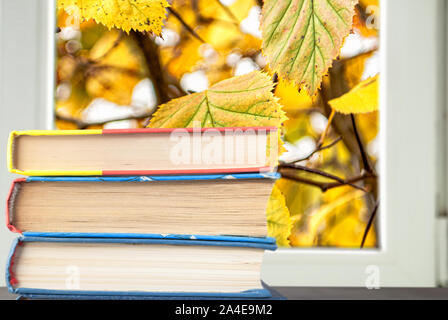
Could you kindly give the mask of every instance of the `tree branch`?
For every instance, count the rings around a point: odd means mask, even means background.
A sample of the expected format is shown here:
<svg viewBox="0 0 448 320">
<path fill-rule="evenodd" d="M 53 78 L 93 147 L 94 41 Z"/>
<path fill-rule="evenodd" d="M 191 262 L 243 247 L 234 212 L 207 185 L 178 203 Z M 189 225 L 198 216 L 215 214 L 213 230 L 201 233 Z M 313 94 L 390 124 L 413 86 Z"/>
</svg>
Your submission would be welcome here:
<svg viewBox="0 0 448 320">
<path fill-rule="evenodd" d="M 168 95 L 168 89 L 165 80 L 161 64 L 159 55 L 158 48 L 154 41 L 146 34 L 140 33 L 142 32 L 131 31 L 131 35 L 135 38 L 136 42 L 143 52 L 148 69 L 151 76 L 152 81 L 156 94 L 159 105 L 168 102 L 170 99 Z"/>
<path fill-rule="evenodd" d="M 314 154 L 323 150 L 328 149 L 332 147 L 342 140 L 342 137 L 339 137 L 329 144 L 325 146 L 322 146 L 317 148 L 307 156 L 303 158 L 295 159 L 297 160 L 290 161 L 287 163 L 295 163 L 307 160 L 311 158 Z"/>
<path fill-rule="evenodd" d="M 317 145 L 319 149 L 323 144 L 325 139 L 330 129 L 332 120 L 333 120 L 334 116 L 336 112 L 333 108 L 332 110 L 329 117 L 328 118 L 327 124 L 319 140 Z"/>
<path fill-rule="evenodd" d="M 338 184 L 333 186 L 334 187 L 342 185 L 348 185 L 356 189 L 361 190 L 365 192 L 369 191 L 364 188 L 356 185 L 348 179 L 344 179 L 334 175 L 321 170 L 317 169 L 310 168 L 296 164 L 292 164 L 282 163 L 279 165 L 279 169 L 286 168 L 302 171 L 318 175 L 338 182 Z M 324 183 L 319 185 L 325 189 L 320 188 L 324 191 L 328 190 L 329 183 Z"/>
<path fill-rule="evenodd" d="M 197 39 L 203 43 L 205 43 L 205 41 L 195 32 L 193 28 L 188 25 L 184 20 L 172 7 L 169 7 L 167 8 L 170 13 L 179 20 L 179 21 L 189 33 L 190 33 Z"/>
<path fill-rule="evenodd" d="M 377 212 L 379 205 L 379 201 L 377 201 L 369 218 L 367 225 L 365 229 L 360 247 L 361 250 L 364 247 L 369 231 L 370 230 Z"/>
<path fill-rule="evenodd" d="M 290 180 L 297 182 L 302 183 L 320 188 L 322 192 L 326 192 L 328 189 L 327 184 L 309 179 L 297 176 L 298 175 L 290 175 L 292 174 L 282 172 L 281 175 L 281 177 L 285 179 Z"/>
<path fill-rule="evenodd" d="M 368 179 L 375 178 L 365 173 L 358 176 L 353 177 L 343 180 L 343 182 L 330 182 L 332 183 L 322 182 L 318 181 L 298 176 L 289 172 L 284 169 L 280 171 L 282 178 L 293 181 L 313 186 L 318 187 L 323 193 L 331 189 L 348 185 L 352 187 L 354 183 Z M 361 187 L 356 186 L 356 189 L 359 189 Z M 366 191 L 365 189 L 361 191 Z"/>
<path fill-rule="evenodd" d="M 239 23 L 238 19 L 233 13 L 228 6 L 224 5 L 220 0 L 214 0 L 218 3 L 217 4 L 221 6 L 221 7 L 231 19 L 233 19 L 235 24 L 239 25 Z"/>
<path fill-rule="evenodd" d="M 133 116 L 124 117 L 120 117 L 104 120 L 106 121 L 90 122 L 86 122 L 82 120 L 75 118 L 64 116 L 57 113 L 55 113 L 55 116 L 56 120 L 59 120 L 68 122 L 73 123 L 80 129 L 85 129 L 90 126 L 104 125 L 104 124 L 115 121 L 130 120 L 138 120 L 145 119 L 152 116 L 152 115 L 156 109 L 152 110 L 154 111 L 147 112 L 139 115 Z"/>
<path fill-rule="evenodd" d="M 364 146 L 362 142 L 358 131 L 354 114 L 350 114 L 353 128 L 354 132 L 361 156 L 362 161 L 364 168 L 367 172 L 371 174 L 375 174 L 375 171 L 371 165 L 366 151 Z"/>
</svg>

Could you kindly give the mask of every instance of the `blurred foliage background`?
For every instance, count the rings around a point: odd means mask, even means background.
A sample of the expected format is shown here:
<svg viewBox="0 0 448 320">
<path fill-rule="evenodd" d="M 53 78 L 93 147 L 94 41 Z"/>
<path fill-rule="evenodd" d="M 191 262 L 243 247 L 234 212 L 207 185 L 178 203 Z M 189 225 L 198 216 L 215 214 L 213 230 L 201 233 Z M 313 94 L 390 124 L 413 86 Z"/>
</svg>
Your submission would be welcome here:
<svg viewBox="0 0 448 320">
<path fill-rule="evenodd" d="M 57 40 L 56 125 L 58 129 L 137 128 L 146 126 L 157 106 L 170 100 L 194 92 L 200 92 L 219 81 L 256 70 L 263 70 L 271 74 L 261 51 L 260 15 L 262 2 L 254 0 L 173 0 L 160 37 L 132 31 L 127 33 L 117 29 L 109 29 L 91 20 L 74 23 L 74 18 L 62 10 L 58 10 Z M 352 177 L 350 181 L 361 187 L 364 191 L 346 184 L 334 186 L 334 181 L 312 172 L 298 172 L 286 167 L 281 170 L 284 177 L 277 182 L 277 187 L 284 194 L 292 224 L 291 233 L 285 246 L 300 247 L 334 247 L 355 248 L 359 247 L 370 216 L 375 209 L 378 188 L 376 177 L 363 175 L 360 165 L 360 152 L 350 117 L 340 114 L 334 115 L 324 141 L 319 141 L 327 126 L 331 111 L 328 101 L 344 94 L 363 80 L 379 73 L 378 33 L 379 17 L 378 0 L 364 0 L 357 5 L 353 31 L 346 39 L 339 58 L 335 60 L 317 95 L 310 97 L 304 90 L 300 91 L 292 84 L 278 80 L 275 92 L 289 119 L 284 124 L 283 135 L 286 151 L 280 158 L 285 162 L 301 159 L 297 164 L 342 177 Z M 378 162 L 378 112 L 355 115 L 358 132 L 373 167 Z M 375 226 L 366 237 L 365 247 L 376 247 L 379 242 Z M 329 147 L 315 152 L 320 146 Z"/>
</svg>

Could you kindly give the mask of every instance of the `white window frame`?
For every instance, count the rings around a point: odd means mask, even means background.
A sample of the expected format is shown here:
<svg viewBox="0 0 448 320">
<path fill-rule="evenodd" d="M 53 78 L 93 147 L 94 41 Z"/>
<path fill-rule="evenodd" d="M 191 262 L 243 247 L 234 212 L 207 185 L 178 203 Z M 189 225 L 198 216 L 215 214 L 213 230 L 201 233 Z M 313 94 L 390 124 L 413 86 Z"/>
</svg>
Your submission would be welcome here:
<svg viewBox="0 0 448 320">
<path fill-rule="evenodd" d="M 379 235 L 380 246 L 379 250 L 303 249 L 285 249 L 272 253 L 266 253 L 263 268 L 263 278 L 268 284 L 280 286 L 338 286 L 363 287 L 375 271 L 368 266 L 378 266 L 380 287 L 431 287 L 438 284 L 436 245 L 436 218 L 437 214 L 436 195 L 438 180 L 442 175 L 442 163 L 437 159 L 444 153 L 443 139 L 439 139 L 442 125 L 442 114 L 445 70 L 442 66 L 446 63 L 442 54 L 445 41 L 443 23 L 446 0 L 381 0 L 381 35 L 380 44 L 381 66 L 380 91 L 380 188 Z M 441 264 L 441 269 L 448 266 Z"/>
<path fill-rule="evenodd" d="M 54 91 L 54 60 L 55 26 L 55 6 L 53 0 L 0 0 L 0 146 L 1 150 L 0 165 L 0 199 L 6 199 L 7 193 L 12 180 L 19 176 L 7 173 L 6 156 L 6 147 L 9 132 L 13 130 L 42 129 L 52 129 L 54 121 L 53 101 Z M 4 268 L 12 240 L 18 235 L 13 234 L 7 229 L 5 224 L 0 224 L 0 273 L 4 274 Z M 0 287 L 5 285 L 4 277 L 0 277 Z"/>
<path fill-rule="evenodd" d="M 367 266 L 378 266 L 380 286 L 435 286 L 438 282 L 436 244 L 437 209 L 436 196 L 438 177 L 442 175 L 443 162 L 438 161 L 444 139 L 440 139 L 444 83 L 442 47 L 445 43 L 442 26 L 445 0 L 382 0 L 381 5 L 381 77 L 380 186 L 379 235 L 380 246 L 379 250 L 303 249 L 281 249 L 265 254 L 262 271 L 264 281 L 273 286 L 364 286 L 370 271 Z M 13 129 L 53 129 L 54 65 L 55 2 L 51 0 L 0 0 L 0 53 L 1 69 L 0 88 L 1 92 L 0 118 L 2 145 L 4 149 L 7 133 Z M 2 196 L 6 196 L 6 191 L 13 176 L 5 173 L 4 169 L 0 173 L 0 184 Z M 0 249 L 2 260 L 6 259 L 7 245 L 3 240 Z M 4 227 L 0 232 L 0 241 L 10 237 Z M 2 168 L 6 168 L 5 161 L 1 159 Z M 22 86 L 30 89 L 23 92 Z"/>
</svg>

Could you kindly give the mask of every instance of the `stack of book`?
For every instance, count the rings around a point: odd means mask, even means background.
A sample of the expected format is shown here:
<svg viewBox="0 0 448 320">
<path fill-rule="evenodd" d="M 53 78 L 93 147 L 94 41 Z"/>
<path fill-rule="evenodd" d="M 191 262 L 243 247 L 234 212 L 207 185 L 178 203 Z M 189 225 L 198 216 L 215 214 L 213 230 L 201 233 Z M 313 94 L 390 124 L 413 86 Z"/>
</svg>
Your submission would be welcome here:
<svg viewBox="0 0 448 320">
<path fill-rule="evenodd" d="M 27 298 L 114 298 L 118 299 L 235 298 L 259 299 L 272 297 L 270 291 L 261 283 L 261 264 L 264 250 L 276 250 L 275 239 L 267 237 L 266 206 L 277 174 L 270 170 L 277 159 L 271 159 L 273 143 L 277 138 L 276 128 L 262 128 L 99 130 L 69 131 L 24 131 L 11 133 L 8 147 L 9 171 L 29 176 L 14 180 L 7 201 L 7 223 L 9 230 L 22 234 L 13 245 L 7 267 L 7 284 L 10 291 Z"/>
</svg>

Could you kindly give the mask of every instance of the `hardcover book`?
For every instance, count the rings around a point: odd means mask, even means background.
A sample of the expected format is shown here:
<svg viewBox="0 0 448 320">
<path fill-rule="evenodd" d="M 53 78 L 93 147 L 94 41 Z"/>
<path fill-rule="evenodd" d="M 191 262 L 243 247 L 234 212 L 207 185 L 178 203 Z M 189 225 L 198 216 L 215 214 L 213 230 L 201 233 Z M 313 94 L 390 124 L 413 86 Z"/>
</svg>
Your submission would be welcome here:
<svg viewBox="0 0 448 320">
<path fill-rule="evenodd" d="M 247 174 L 168 176 L 100 177 L 31 177 L 18 179 L 13 182 L 7 202 L 7 226 L 12 231 L 34 236 L 67 237 L 151 237 L 168 238 L 191 237 L 182 235 L 192 235 L 197 239 L 213 239 L 232 240 L 234 236 L 251 237 L 248 241 L 256 241 L 252 237 L 267 237 L 266 209 L 273 184 L 279 175 L 275 173 L 249 173 Z"/>
<path fill-rule="evenodd" d="M 224 297 L 217 294 L 199 295 L 201 296 L 185 295 L 133 295 L 129 294 L 123 295 L 96 295 L 88 294 L 90 295 L 80 294 L 54 294 L 32 293 L 23 293 L 17 297 L 17 300 L 95 300 L 239 300 L 243 299 L 248 300 L 287 300 L 284 296 L 274 289 L 262 281 L 262 287 L 270 293 L 262 297 L 252 297 L 230 296 Z"/>
<path fill-rule="evenodd" d="M 10 134 L 8 150 L 8 167 L 11 172 L 32 176 L 82 176 L 127 175 L 176 174 L 257 172 L 271 170 L 277 163 L 277 127 L 245 127 L 243 128 L 227 128 L 127 129 L 27 131 L 15 131 Z"/>
<path fill-rule="evenodd" d="M 19 295 L 41 297 L 52 295 L 106 297 L 147 297 L 152 296 L 162 298 L 176 297 L 254 298 L 269 298 L 272 294 L 261 285 L 260 276 L 263 250 L 272 250 L 276 248 L 274 239 L 268 238 L 262 243 L 239 241 L 174 240 L 158 239 L 123 239 L 23 237 L 18 239 L 12 248 L 7 267 L 7 284 L 10 291 Z"/>
</svg>

